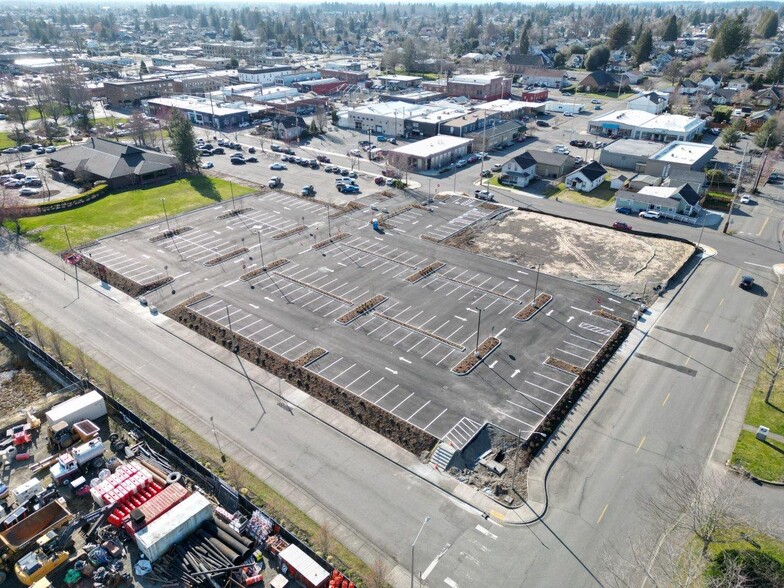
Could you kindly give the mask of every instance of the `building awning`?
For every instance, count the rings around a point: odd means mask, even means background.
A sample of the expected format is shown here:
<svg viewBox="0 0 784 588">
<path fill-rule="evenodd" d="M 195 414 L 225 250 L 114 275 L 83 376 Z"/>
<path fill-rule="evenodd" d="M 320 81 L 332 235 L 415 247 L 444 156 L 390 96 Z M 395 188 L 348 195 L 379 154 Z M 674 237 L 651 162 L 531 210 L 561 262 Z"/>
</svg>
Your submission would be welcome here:
<svg viewBox="0 0 784 588">
<path fill-rule="evenodd" d="M 620 125 L 617 123 L 613 123 L 605 122 L 603 123 L 602 124 L 602 128 L 611 130 L 615 130 L 620 129 Z"/>
</svg>

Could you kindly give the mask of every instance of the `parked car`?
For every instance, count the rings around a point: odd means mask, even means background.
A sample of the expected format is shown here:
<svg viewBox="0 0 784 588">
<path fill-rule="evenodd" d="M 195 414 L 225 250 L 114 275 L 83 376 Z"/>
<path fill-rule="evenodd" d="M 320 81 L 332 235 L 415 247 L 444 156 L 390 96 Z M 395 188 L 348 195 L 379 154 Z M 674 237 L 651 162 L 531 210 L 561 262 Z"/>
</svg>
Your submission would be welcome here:
<svg viewBox="0 0 784 588">
<path fill-rule="evenodd" d="M 495 164 L 491 167 L 492 172 L 500 172 L 502 169 L 502 164 L 497 164 L 499 163 Z"/>
<path fill-rule="evenodd" d="M 565 117 L 573 117 L 573 114 L 570 112 L 564 112 L 563 115 Z"/>
<path fill-rule="evenodd" d="M 18 192 L 22 196 L 32 196 L 37 194 L 41 191 L 37 189 L 29 187 L 24 187 Z"/>
<path fill-rule="evenodd" d="M 352 170 L 353 171 L 350 171 L 348 175 L 349 175 L 350 178 L 357 178 L 358 176 L 357 172 Z"/>
<path fill-rule="evenodd" d="M 393 178 L 386 178 L 386 180 L 385 182 L 387 186 L 392 187 L 395 185 L 395 179 Z"/>
<path fill-rule="evenodd" d="M 741 279 L 739 286 L 742 289 L 747 290 L 751 290 L 754 284 L 754 279 L 752 276 L 744 275 Z"/>
<path fill-rule="evenodd" d="M 385 179 L 383 177 L 379 176 L 374 179 L 375 184 L 379 185 L 383 185 L 385 183 Z"/>
<path fill-rule="evenodd" d="M 478 199 L 488 201 L 494 201 L 494 194 L 487 189 L 482 189 L 480 190 L 475 190 L 474 196 Z"/>
<path fill-rule="evenodd" d="M 24 161 L 23 167 L 26 169 L 30 169 L 34 167 L 35 167 L 36 163 L 35 161 L 26 161 L 25 163 Z"/>
<path fill-rule="evenodd" d="M 595 105 L 593 108 L 594 111 L 602 110 L 602 106 L 600 105 Z"/>
<path fill-rule="evenodd" d="M 472 164 L 478 161 L 479 159 L 477 155 L 473 154 L 468 157 L 467 162 L 470 164 Z"/>
<path fill-rule="evenodd" d="M 740 198 L 740 203 L 743 204 L 749 204 L 751 201 L 751 196 L 748 194 L 742 194 Z"/>
<path fill-rule="evenodd" d="M 459 168 L 465 167 L 467 164 L 468 163 L 467 160 L 463 159 L 457 161 L 456 166 Z"/>
<path fill-rule="evenodd" d="M 45 154 L 46 151 L 45 150 L 42 146 L 41 148 L 36 149 L 36 154 L 41 155 L 41 154 Z"/>
<path fill-rule="evenodd" d="M 641 211 L 638 216 L 642 218 L 657 219 L 661 218 L 661 213 L 657 211 L 651 210 L 644 210 L 646 211 Z"/>
<path fill-rule="evenodd" d="M 246 162 L 244 158 L 240 158 L 232 157 L 230 160 L 231 164 L 236 165 L 244 165 Z"/>
<path fill-rule="evenodd" d="M 597 99 L 592 99 L 591 102 L 593 104 L 601 104 L 601 101 Z"/>
<path fill-rule="evenodd" d="M 323 155 L 319 155 L 316 157 L 317 161 L 318 161 L 322 163 L 331 163 L 331 161 L 329 157 Z"/>
<path fill-rule="evenodd" d="M 268 186 L 271 188 L 278 188 L 283 186 L 283 183 L 280 177 L 276 176 L 274 176 L 269 179 Z"/>
<path fill-rule="evenodd" d="M 628 231 L 626 232 L 632 231 L 632 226 L 624 222 L 617 221 L 619 222 L 613 222 L 612 228 L 617 230 L 624 231 Z"/>
<path fill-rule="evenodd" d="M 550 125 L 547 121 L 541 120 L 537 120 L 536 123 L 537 126 L 542 127 L 549 127 Z"/>
<path fill-rule="evenodd" d="M 625 207 L 618 207 L 617 209 L 616 207 L 616 212 L 627 215 L 631 215 L 633 212 L 631 208 Z"/>
<path fill-rule="evenodd" d="M 206 161 L 208 162 L 203 162 L 200 167 L 203 169 L 210 169 L 214 167 L 214 164 L 210 161 Z"/>
<path fill-rule="evenodd" d="M 248 163 L 257 163 L 258 161 L 258 159 L 254 156 L 252 156 L 244 159 Z"/>
<path fill-rule="evenodd" d="M 248 148 L 248 152 L 255 155 L 256 151 L 255 147 L 252 147 L 252 146 Z"/>
<path fill-rule="evenodd" d="M 301 190 L 301 196 L 303 196 L 310 197 L 315 196 L 316 192 L 313 186 L 311 185 L 305 185 Z"/>
<path fill-rule="evenodd" d="M 358 186 L 349 184 L 338 184 L 337 187 L 338 191 L 345 194 L 352 194 L 359 193 L 360 190 Z"/>
<path fill-rule="evenodd" d="M 493 173 L 491 170 L 483 170 L 480 175 L 482 176 L 480 177 L 487 178 L 492 177 Z"/>
<path fill-rule="evenodd" d="M 286 170 L 288 166 L 286 166 L 281 163 L 276 162 L 272 164 L 269 167 L 270 170 Z"/>
<path fill-rule="evenodd" d="M 215 155 L 221 155 L 225 154 L 225 152 L 223 148 L 221 147 L 217 147 L 212 150 L 212 154 Z"/>
</svg>

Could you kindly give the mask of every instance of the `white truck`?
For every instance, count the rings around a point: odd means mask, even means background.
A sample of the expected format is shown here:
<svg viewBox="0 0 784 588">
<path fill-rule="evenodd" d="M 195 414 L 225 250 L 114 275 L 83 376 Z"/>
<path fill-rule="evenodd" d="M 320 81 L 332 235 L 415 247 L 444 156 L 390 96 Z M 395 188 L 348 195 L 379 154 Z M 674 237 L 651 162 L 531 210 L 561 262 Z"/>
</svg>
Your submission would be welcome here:
<svg viewBox="0 0 784 588">
<path fill-rule="evenodd" d="M 64 485 L 69 483 L 71 479 L 81 474 L 82 468 L 88 466 L 93 463 L 103 456 L 104 450 L 103 441 L 99 438 L 95 438 L 64 453 L 59 456 L 56 463 L 50 467 L 49 471 L 55 484 Z"/>
<path fill-rule="evenodd" d="M 548 101 L 545 106 L 546 113 L 547 112 L 576 114 L 584 111 L 584 104 L 572 102 L 571 103 L 565 102 Z"/>
</svg>

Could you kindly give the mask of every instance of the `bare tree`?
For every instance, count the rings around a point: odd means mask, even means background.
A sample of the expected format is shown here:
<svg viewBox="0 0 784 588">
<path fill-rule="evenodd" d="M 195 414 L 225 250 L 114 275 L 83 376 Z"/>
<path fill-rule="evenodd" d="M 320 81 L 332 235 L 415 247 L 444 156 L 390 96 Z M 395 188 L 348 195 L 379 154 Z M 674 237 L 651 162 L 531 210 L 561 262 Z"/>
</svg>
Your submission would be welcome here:
<svg viewBox="0 0 784 588">
<path fill-rule="evenodd" d="M 76 353 L 73 359 L 73 368 L 76 373 L 84 377 L 88 376 L 88 367 L 87 358 L 84 352 L 80 348 L 76 348 Z"/>
<path fill-rule="evenodd" d="M 52 331 L 50 335 L 49 343 L 52 349 L 54 355 L 62 365 L 66 362 L 65 348 L 65 343 L 63 339 L 56 333 Z"/>
<path fill-rule="evenodd" d="M 389 573 L 389 567 L 381 558 L 375 560 L 366 577 L 364 577 L 364 583 L 367 588 L 390 588 L 390 585 L 387 580 Z"/>
<path fill-rule="evenodd" d="M 314 120 L 320 132 L 324 133 L 327 123 L 327 119 L 326 110 L 324 106 L 317 106 L 314 116 Z"/>
<path fill-rule="evenodd" d="M 46 331 L 42 324 L 38 320 L 33 320 L 31 324 L 31 330 L 32 334 L 36 341 L 39 346 L 44 347 L 46 339 Z"/>
<path fill-rule="evenodd" d="M 129 118 L 128 123 L 135 146 L 155 146 L 157 142 L 156 134 L 156 130 L 144 116 L 140 111 L 135 111 Z"/>
<path fill-rule="evenodd" d="M 748 350 L 746 357 L 751 365 L 760 371 L 766 383 L 765 392 L 765 402 L 771 405 L 771 398 L 780 378 L 784 372 L 784 303 L 779 295 L 771 303 L 767 309 L 762 310 L 758 328 L 747 331 L 744 347 Z"/>
<path fill-rule="evenodd" d="M 13 326 L 17 321 L 17 314 L 15 309 L 10 301 L 6 297 L 0 296 L 0 308 L 6 321 Z"/>
<path fill-rule="evenodd" d="M 335 542 L 332 523 L 326 521 L 324 524 L 320 525 L 313 537 L 314 544 L 318 551 L 322 553 L 324 558 L 325 557 L 332 552 Z"/>
<path fill-rule="evenodd" d="M 11 120 L 21 126 L 22 133 L 26 135 L 27 131 L 26 125 L 29 119 L 28 105 L 25 101 L 18 99 L 12 99 L 9 104 L 8 109 L 8 115 Z"/>
</svg>

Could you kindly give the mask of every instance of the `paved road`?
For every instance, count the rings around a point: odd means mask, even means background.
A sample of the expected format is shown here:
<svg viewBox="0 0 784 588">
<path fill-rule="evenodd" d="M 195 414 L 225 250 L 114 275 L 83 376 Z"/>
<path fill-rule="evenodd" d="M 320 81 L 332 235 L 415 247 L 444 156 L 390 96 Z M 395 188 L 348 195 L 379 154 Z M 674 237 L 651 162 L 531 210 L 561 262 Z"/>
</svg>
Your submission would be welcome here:
<svg viewBox="0 0 784 588">
<path fill-rule="evenodd" d="M 654 483 L 661 468 L 671 461 L 702 465 L 712 456 L 717 463 L 727 458 L 715 439 L 735 392 L 742 367 L 736 360 L 744 328 L 751 328 L 756 307 L 770 299 L 738 290 L 737 276 L 751 271 L 768 294 L 775 290 L 775 278 L 768 268 L 782 259 L 778 243 L 782 210 L 775 200 L 764 200 L 750 217 L 738 219 L 738 229 L 753 233 L 752 237 L 731 236 L 705 231 L 704 241 L 719 252 L 705 262 L 685 284 L 666 310 L 632 359 L 609 385 L 607 393 L 555 467 L 549 480 L 550 508 L 544 521 L 527 528 L 502 527 L 479 519 L 423 482 L 305 416 L 282 414 L 271 395 L 259 394 L 266 411 L 246 409 L 255 402 L 242 379 L 161 332 L 130 307 L 119 311 L 116 304 L 83 288 L 83 297 L 73 303 L 73 281 L 64 282 L 60 273 L 27 256 L 10 253 L 0 258 L 2 289 L 20 300 L 31 310 L 56 325 L 71 339 L 85 341 L 89 353 L 167 407 L 185 414 L 185 420 L 208 438 L 207 417 L 213 415 L 221 433 L 254 449 L 270 482 L 317 514 L 328 508 L 346 525 L 338 533 L 372 562 L 375 552 L 369 543 L 399 562 L 399 583 L 410 558 L 410 542 L 425 515 L 433 517 L 417 543 L 417 569 L 427 571 L 425 585 L 588 586 L 597 584 L 602 575 L 601 554 L 612 543 L 646 531 L 646 525 L 635 516 L 637 491 Z M 614 214 L 553 203 L 536 203 L 595 220 L 607 220 Z M 765 488 L 763 505 L 781 507 L 782 497 Z M 662 231 L 693 236 L 694 228 L 662 224 Z M 235 400 L 216 404 L 216 396 Z M 265 464 L 283 475 L 269 474 Z"/>
</svg>

